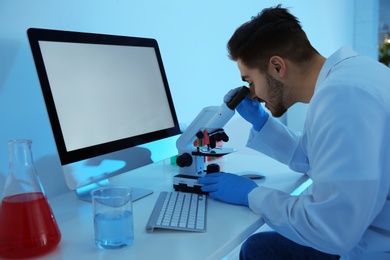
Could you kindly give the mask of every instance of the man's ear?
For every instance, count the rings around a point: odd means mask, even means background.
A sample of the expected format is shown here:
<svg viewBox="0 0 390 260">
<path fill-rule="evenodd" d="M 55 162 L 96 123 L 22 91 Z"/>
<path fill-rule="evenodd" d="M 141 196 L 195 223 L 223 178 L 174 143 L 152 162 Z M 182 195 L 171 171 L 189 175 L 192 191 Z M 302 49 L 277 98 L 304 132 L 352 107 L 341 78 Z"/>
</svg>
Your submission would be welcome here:
<svg viewBox="0 0 390 260">
<path fill-rule="evenodd" d="M 271 75 L 276 78 L 281 78 L 285 77 L 286 71 L 286 63 L 284 59 L 279 56 L 272 56 L 269 61 L 269 65 L 268 70 Z"/>
</svg>

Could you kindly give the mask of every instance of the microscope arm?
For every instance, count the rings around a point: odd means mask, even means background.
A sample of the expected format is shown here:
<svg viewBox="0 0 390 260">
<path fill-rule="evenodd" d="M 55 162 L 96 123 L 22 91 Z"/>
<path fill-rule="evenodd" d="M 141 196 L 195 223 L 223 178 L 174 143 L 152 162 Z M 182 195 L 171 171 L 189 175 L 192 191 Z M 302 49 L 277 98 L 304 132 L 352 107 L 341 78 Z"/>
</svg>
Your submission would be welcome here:
<svg viewBox="0 0 390 260">
<path fill-rule="evenodd" d="M 235 113 L 235 111 L 228 108 L 225 103 L 220 106 L 213 106 L 205 107 L 192 122 L 188 127 L 178 139 L 176 143 L 177 148 L 179 153 L 184 152 L 193 151 L 195 148 L 193 144 L 198 137 L 198 133 L 205 130 L 209 133 L 213 132 L 224 127 L 227 122 L 231 119 Z"/>
<path fill-rule="evenodd" d="M 205 107 L 191 123 L 181 136 L 177 140 L 176 144 L 179 156 L 177 161 L 180 168 L 179 174 L 194 175 L 198 176 L 203 174 L 204 158 L 201 156 L 195 156 L 193 153 L 197 151 L 193 144 L 197 138 L 197 134 L 205 130 L 209 133 L 212 133 L 224 127 L 228 121 L 232 118 L 235 113 L 235 109 L 240 102 L 248 95 L 249 91 L 248 87 L 242 87 L 232 99 L 229 103 L 224 103 L 220 106 L 213 106 Z"/>
</svg>

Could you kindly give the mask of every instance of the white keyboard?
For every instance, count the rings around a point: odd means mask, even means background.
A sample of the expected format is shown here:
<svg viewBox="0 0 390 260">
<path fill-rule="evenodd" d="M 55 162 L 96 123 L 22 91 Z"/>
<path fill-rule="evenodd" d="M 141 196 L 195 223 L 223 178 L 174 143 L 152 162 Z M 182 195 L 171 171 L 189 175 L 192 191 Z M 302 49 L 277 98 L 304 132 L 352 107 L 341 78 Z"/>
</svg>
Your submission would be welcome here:
<svg viewBox="0 0 390 260">
<path fill-rule="evenodd" d="M 207 197 L 206 195 L 172 191 L 168 192 L 164 191 L 161 192 L 148 221 L 146 228 L 147 232 L 152 232 L 155 228 L 179 230 L 185 231 L 206 232 L 206 211 Z"/>
</svg>

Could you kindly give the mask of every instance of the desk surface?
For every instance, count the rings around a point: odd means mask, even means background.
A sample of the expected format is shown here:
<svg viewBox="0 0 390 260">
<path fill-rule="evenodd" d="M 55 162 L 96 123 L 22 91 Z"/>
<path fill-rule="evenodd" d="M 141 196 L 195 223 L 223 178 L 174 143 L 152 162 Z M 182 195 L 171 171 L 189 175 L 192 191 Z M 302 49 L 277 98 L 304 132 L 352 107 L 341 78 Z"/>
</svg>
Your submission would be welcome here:
<svg viewBox="0 0 390 260">
<path fill-rule="evenodd" d="M 153 194 L 133 203 L 134 217 L 134 232 L 135 238 L 134 243 L 130 247 L 114 250 L 100 250 L 94 244 L 94 238 L 92 204 L 79 200 L 73 192 L 54 198 L 49 201 L 52 208 L 62 234 L 62 240 L 57 249 L 41 259 L 192 259 L 221 259 L 264 224 L 262 218 L 254 213 L 247 207 L 227 204 L 209 198 L 207 207 L 207 233 L 198 233 L 175 231 L 157 230 L 152 233 L 146 233 L 145 228 L 151 212 L 160 192 L 164 190 L 173 190 L 172 185 L 173 176 L 178 172 L 177 166 L 170 165 L 169 160 L 164 160 L 109 179 L 112 184 L 119 184 L 137 188 L 147 188 L 153 190 Z M 258 183 L 265 186 L 275 188 L 290 193 L 307 181 L 306 177 L 301 174 L 293 172 L 286 166 L 275 161 L 263 155 L 243 155 L 238 152 L 227 156 L 217 161 L 221 166 L 221 171 L 232 172 L 239 174 L 250 172 L 259 172 L 267 177 L 263 180 L 259 180 Z"/>
</svg>

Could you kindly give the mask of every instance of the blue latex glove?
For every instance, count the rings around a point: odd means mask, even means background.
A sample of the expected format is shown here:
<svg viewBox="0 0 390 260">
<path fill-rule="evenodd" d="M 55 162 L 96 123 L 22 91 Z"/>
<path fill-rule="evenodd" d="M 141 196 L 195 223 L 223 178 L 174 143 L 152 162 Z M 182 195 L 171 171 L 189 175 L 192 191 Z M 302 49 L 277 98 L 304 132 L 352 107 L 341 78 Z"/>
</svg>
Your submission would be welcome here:
<svg viewBox="0 0 390 260">
<path fill-rule="evenodd" d="M 247 95 L 237 107 L 236 110 L 246 121 L 250 122 L 253 126 L 254 130 L 259 131 L 260 131 L 266 122 L 269 116 L 270 115 L 266 112 L 265 112 L 260 103 L 256 100 L 251 100 Z M 225 94 L 224 101 L 225 103 L 229 102 L 231 99 L 238 91 L 241 87 L 230 90 L 226 95 Z"/>
<path fill-rule="evenodd" d="M 228 203 L 241 205 L 248 206 L 248 195 L 252 190 L 258 186 L 254 181 L 246 177 L 239 176 L 234 174 L 220 172 L 208 174 L 204 177 L 198 179 L 198 183 L 203 184 L 201 189 L 205 192 L 209 192 L 209 196 L 211 197 Z"/>
</svg>

